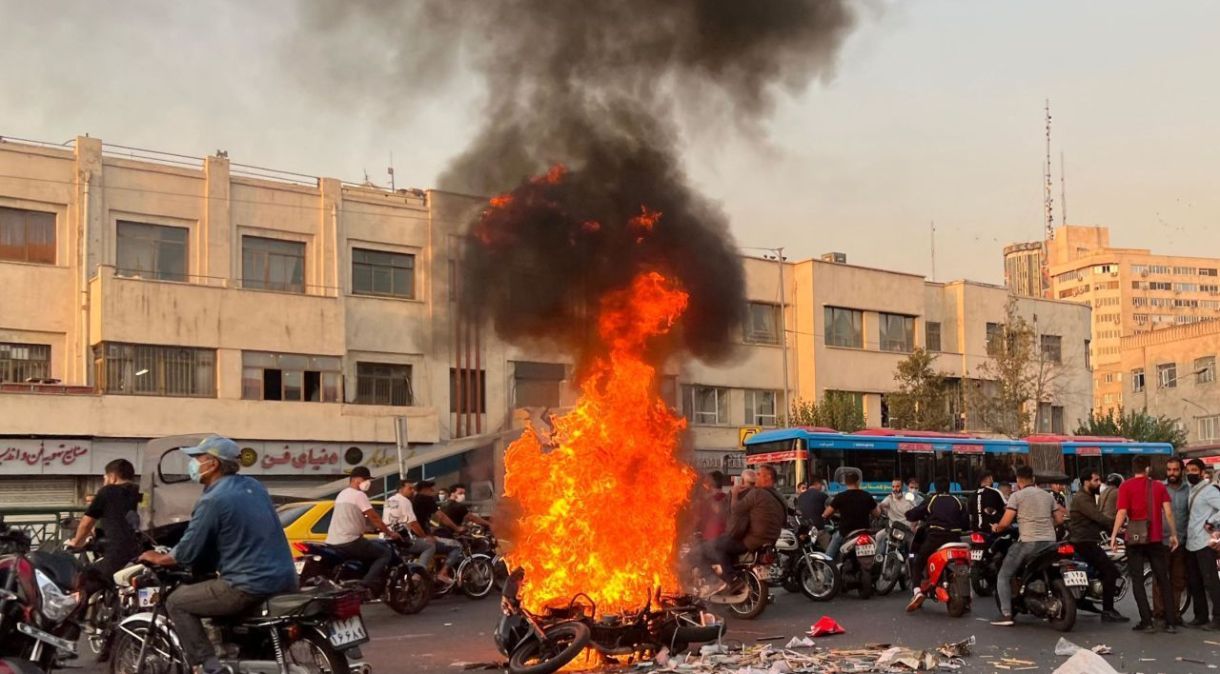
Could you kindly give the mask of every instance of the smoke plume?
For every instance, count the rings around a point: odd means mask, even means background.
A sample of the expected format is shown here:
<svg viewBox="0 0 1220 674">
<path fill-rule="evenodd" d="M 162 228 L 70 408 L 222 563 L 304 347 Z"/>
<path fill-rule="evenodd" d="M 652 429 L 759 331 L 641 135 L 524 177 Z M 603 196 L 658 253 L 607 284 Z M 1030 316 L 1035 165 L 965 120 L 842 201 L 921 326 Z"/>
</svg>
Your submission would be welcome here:
<svg viewBox="0 0 1220 674">
<path fill-rule="evenodd" d="M 307 0 L 302 21 L 316 53 L 324 54 L 335 80 L 390 96 L 421 95 L 463 71 L 475 71 L 487 86 L 481 128 L 438 181 L 442 189 L 489 196 L 512 190 L 512 207 L 492 210 L 476 225 L 464 266 L 468 306 L 492 317 L 498 332 L 509 340 L 543 336 L 582 346 L 592 299 L 623 285 L 639 271 L 656 270 L 673 274 L 692 299 L 679 337 L 690 352 L 705 359 L 724 355 L 739 328 L 745 305 L 743 272 L 722 211 L 691 189 L 680 163 L 679 116 L 684 112 L 733 120 L 733 129 L 750 131 L 770 113 L 779 92 L 799 92 L 815 78 L 829 76 L 837 50 L 855 21 L 847 0 L 619 0 L 571 3 L 558 0 L 383 0 L 339 3 Z M 644 212 L 660 214 L 645 236 L 639 216 Z M 535 180 L 554 165 L 566 166 L 566 173 Z"/>
</svg>

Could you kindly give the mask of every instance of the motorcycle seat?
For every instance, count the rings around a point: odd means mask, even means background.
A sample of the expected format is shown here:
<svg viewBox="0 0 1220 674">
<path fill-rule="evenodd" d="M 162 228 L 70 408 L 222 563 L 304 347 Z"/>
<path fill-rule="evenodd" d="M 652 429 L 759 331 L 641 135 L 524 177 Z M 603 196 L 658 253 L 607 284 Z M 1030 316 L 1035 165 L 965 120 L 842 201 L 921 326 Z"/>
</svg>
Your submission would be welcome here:
<svg viewBox="0 0 1220 674">
<path fill-rule="evenodd" d="M 269 618 L 291 616 L 302 616 L 315 615 L 324 611 L 323 602 L 314 602 L 321 597 L 317 592 L 295 592 L 275 595 L 255 605 L 254 609 L 246 615 L 250 617 Z M 311 602 L 315 605 L 310 606 Z"/>
<path fill-rule="evenodd" d="M 57 585 L 63 591 L 68 591 L 73 587 L 76 574 L 78 573 L 80 566 L 76 558 L 68 554 L 43 551 L 33 551 L 28 554 L 28 558 L 34 567 L 41 571 Z"/>
</svg>

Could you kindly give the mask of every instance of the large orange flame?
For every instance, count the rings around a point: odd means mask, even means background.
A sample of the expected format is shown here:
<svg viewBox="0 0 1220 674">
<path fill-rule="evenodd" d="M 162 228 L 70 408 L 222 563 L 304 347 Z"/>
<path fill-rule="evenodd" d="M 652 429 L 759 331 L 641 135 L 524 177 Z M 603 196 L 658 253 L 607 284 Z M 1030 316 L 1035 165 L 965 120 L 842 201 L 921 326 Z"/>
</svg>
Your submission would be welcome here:
<svg viewBox="0 0 1220 674">
<path fill-rule="evenodd" d="M 591 364 L 581 385 L 581 399 L 570 413 L 555 418 L 550 451 L 531 427 L 509 447 L 506 453 L 505 495 L 514 501 L 520 512 L 509 563 L 526 571 L 521 597 L 527 610 L 539 611 L 550 602 L 566 601 L 583 592 L 596 602 L 599 614 L 640 609 L 655 590 L 677 590 L 674 562 L 678 515 L 695 480 L 694 472 L 675 457 L 685 420 L 675 415 L 658 394 L 655 368 L 644 359 L 650 340 L 668 332 L 687 306 L 688 295 L 657 271 L 638 275 L 630 287 L 610 293 L 601 299 L 597 330 L 607 352 Z M 645 211 L 650 228 L 659 215 Z"/>
</svg>

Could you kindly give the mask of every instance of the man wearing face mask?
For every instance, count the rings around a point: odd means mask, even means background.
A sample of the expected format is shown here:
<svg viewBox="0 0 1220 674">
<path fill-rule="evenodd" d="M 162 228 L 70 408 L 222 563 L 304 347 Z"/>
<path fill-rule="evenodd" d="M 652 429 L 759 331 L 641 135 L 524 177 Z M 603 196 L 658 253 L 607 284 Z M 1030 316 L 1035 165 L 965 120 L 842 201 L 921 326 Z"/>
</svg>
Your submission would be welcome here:
<svg viewBox="0 0 1220 674">
<path fill-rule="evenodd" d="M 1196 458 L 1188 463 L 1186 477 L 1191 489 L 1189 499 L 1189 515 L 1186 546 L 1191 558 L 1189 562 L 1193 564 L 1205 590 L 1196 600 L 1202 602 L 1211 601 L 1210 618 L 1205 602 L 1196 606 L 1197 626 L 1209 631 L 1220 631 L 1220 580 L 1215 572 L 1217 565 L 1217 551 L 1209 546 L 1213 531 L 1220 530 L 1220 491 L 1204 478 L 1205 463 Z"/>
<path fill-rule="evenodd" d="M 367 565 L 367 571 L 360 584 L 374 596 L 379 595 L 383 587 L 386 569 L 392 557 L 392 551 L 386 546 L 365 538 L 366 522 L 390 539 L 402 541 L 402 537 L 387 526 L 373 507 L 367 495 L 372 483 L 370 470 L 366 467 L 358 466 L 353 468 L 349 476 L 349 486 L 340 492 L 335 501 L 332 517 L 325 542 L 341 551 L 347 558 L 361 561 Z"/>
<path fill-rule="evenodd" d="M 265 488 L 254 478 L 238 474 L 240 449 L 231 439 L 211 434 L 198 445 L 180 450 L 191 458 L 187 471 L 192 480 L 205 486 L 196 504 L 187 528 L 180 541 L 168 554 L 150 551 L 140 555 L 140 561 L 161 566 L 187 565 L 197 572 L 216 571 L 219 577 L 206 581 L 180 586 L 167 598 L 167 612 L 178 633 L 188 664 L 207 674 L 217 674 L 228 671 L 219 661 L 203 627 L 202 617 L 221 617 L 239 614 L 267 597 L 296 590 L 297 578 L 289 547 L 273 504 Z"/>
</svg>

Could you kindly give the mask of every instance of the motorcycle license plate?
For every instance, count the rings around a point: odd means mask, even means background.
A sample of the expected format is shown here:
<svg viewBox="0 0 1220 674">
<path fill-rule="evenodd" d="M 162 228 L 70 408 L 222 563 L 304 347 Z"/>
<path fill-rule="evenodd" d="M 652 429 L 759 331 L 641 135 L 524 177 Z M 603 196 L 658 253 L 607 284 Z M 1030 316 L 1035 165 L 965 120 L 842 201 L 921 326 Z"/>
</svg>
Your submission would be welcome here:
<svg viewBox="0 0 1220 674">
<path fill-rule="evenodd" d="M 982 550 L 971 550 L 970 552 L 971 560 L 976 562 L 982 560 L 984 551 Z"/>
<path fill-rule="evenodd" d="M 1082 587 L 1087 586 L 1088 582 L 1086 573 L 1082 571 L 1069 571 L 1064 573 L 1064 580 L 1066 585 L 1070 587 Z"/>
<path fill-rule="evenodd" d="M 350 647 L 369 640 L 361 616 L 354 616 L 343 620 L 332 621 L 329 627 L 331 645 L 338 648 Z"/>
<path fill-rule="evenodd" d="M 152 607 L 156 604 L 158 588 L 140 588 L 138 591 L 138 605 L 142 608 L 147 608 Z"/>
<path fill-rule="evenodd" d="M 875 544 L 857 545 L 857 556 L 868 557 L 876 556 L 876 548 Z"/>
<path fill-rule="evenodd" d="M 294 564 L 297 575 L 300 575 L 303 571 L 306 561 L 302 558 L 294 560 Z"/>
</svg>

